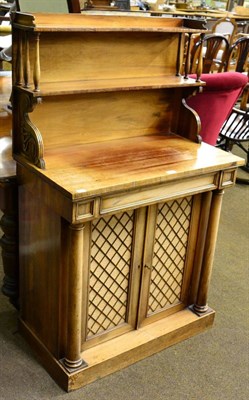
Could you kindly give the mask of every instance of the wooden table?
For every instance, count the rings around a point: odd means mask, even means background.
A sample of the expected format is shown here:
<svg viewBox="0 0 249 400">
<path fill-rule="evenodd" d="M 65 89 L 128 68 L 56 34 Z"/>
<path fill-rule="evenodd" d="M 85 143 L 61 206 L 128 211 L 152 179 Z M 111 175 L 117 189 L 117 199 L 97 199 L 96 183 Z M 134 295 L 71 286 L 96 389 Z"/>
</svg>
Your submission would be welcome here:
<svg viewBox="0 0 249 400">
<path fill-rule="evenodd" d="M 246 15 L 239 14 L 235 12 L 224 11 L 218 10 L 180 10 L 176 9 L 175 11 L 151 11 L 151 15 L 155 15 L 159 12 L 163 15 L 170 15 L 182 17 L 201 17 L 209 19 L 230 18 L 237 20 L 248 20 L 249 18 L 249 13 Z"/>
</svg>

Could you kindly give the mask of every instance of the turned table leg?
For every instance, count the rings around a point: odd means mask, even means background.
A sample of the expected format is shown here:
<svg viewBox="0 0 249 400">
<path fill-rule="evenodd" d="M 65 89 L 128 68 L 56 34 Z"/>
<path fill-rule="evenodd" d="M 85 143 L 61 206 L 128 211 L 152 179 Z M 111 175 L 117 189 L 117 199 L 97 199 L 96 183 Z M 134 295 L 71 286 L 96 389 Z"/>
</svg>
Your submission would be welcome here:
<svg viewBox="0 0 249 400">
<path fill-rule="evenodd" d="M 199 287 L 196 301 L 193 307 L 193 311 L 198 314 L 202 314 L 208 312 L 209 308 L 208 307 L 207 300 L 208 292 L 212 270 L 213 263 L 215 250 L 216 241 L 218 232 L 219 221 L 223 195 L 224 191 L 222 190 L 217 190 L 213 192 L 211 205 L 205 245 L 203 259 L 202 267 L 200 277 Z"/>
<path fill-rule="evenodd" d="M 2 290 L 3 294 L 9 297 L 11 303 L 18 309 L 19 285 L 19 275 L 18 252 L 18 198 L 16 177 L 11 178 L 0 179 L 0 208 L 3 213 L 3 215 L 0 221 L 0 226 L 3 232 L 3 235 L 0 240 L 0 244 L 2 248 L 2 255 L 4 275 Z"/>
</svg>

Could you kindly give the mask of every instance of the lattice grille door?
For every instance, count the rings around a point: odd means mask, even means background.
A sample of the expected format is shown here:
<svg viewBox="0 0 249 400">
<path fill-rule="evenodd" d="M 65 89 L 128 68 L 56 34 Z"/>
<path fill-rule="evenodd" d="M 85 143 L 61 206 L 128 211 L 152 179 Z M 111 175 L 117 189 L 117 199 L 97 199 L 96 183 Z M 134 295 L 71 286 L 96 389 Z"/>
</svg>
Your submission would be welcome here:
<svg viewBox="0 0 249 400">
<path fill-rule="evenodd" d="M 151 280 L 150 289 L 148 311 L 149 315 L 153 313 L 167 308 L 180 303 L 185 262 L 187 250 L 187 245 L 190 223 L 192 204 L 192 197 L 175 200 L 164 204 L 159 205 L 156 228 L 154 254 L 152 264 Z"/>
<path fill-rule="evenodd" d="M 88 319 L 88 330 L 87 337 L 90 338 L 97 334 L 100 334 L 124 324 L 126 321 L 129 281 L 131 264 L 134 212 L 133 211 L 102 218 L 93 223 L 92 230 L 92 238 L 90 268 L 90 285 Z"/>
</svg>

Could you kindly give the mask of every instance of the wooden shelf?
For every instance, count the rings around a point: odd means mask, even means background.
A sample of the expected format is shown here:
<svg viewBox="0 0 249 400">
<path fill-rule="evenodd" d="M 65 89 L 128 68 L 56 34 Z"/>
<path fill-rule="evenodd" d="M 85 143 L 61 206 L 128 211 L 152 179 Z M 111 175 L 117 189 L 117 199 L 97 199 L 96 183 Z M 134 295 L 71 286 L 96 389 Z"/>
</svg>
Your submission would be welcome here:
<svg viewBox="0 0 249 400">
<path fill-rule="evenodd" d="M 196 87 L 205 85 L 205 82 L 196 82 L 196 80 L 190 78 L 186 79 L 182 76 L 162 76 L 148 77 L 123 78 L 110 79 L 88 80 L 57 82 L 42 82 L 40 90 L 34 91 L 30 88 L 26 88 L 22 87 L 22 89 L 32 92 L 35 97 L 44 96 L 75 94 L 85 93 L 102 92 L 127 91 L 169 88 L 186 87 Z"/>
<path fill-rule="evenodd" d="M 49 14 L 42 14 L 37 13 L 33 15 L 29 14 L 23 14 L 16 12 L 13 18 L 13 24 L 16 28 L 32 30 L 36 32 L 54 32 L 58 31 L 83 32 L 87 31 L 92 32 L 132 32 L 136 31 L 145 32 L 196 32 L 196 29 L 201 29 L 204 31 L 203 21 L 187 19 L 173 18 L 164 19 L 160 17 L 156 17 L 150 18 L 122 16 L 100 15 L 92 15 L 70 14 L 70 16 L 65 14 L 53 14 L 53 19 L 51 19 Z"/>
</svg>

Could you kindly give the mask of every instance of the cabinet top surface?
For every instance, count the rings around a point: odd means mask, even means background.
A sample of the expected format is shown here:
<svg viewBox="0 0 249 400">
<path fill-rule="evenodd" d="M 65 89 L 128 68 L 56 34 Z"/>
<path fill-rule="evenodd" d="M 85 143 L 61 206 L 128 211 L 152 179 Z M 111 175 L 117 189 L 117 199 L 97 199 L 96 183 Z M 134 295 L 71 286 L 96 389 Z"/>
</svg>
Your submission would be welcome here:
<svg viewBox="0 0 249 400">
<path fill-rule="evenodd" d="M 73 200 L 125 190 L 135 190 L 146 186 L 194 177 L 241 165 L 245 162 L 241 158 L 204 143 L 198 144 L 174 135 L 157 135 L 155 136 L 140 137 L 97 143 L 91 143 L 83 145 L 48 150 L 46 156 L 46 169 L 42 170 L 32 166 L 29 167 L 43 179 Z"/>
<path fill-rule="evenodd" d="M 195 20 L 190 20 L 182 18 L 141 17 L 128 16 L 96 15 L 66 14 L 43 14 L 45 13 L 26 14 L 18 12 L 14 12 L 12 17 L 13 23 L 13 27 L 41 32 L 44 31 L 94 31 L 126 31 L 179 32 L 200 32 L 201 30 L 205 31 L 203 25 L 203 21 Z"/>
</svg>

